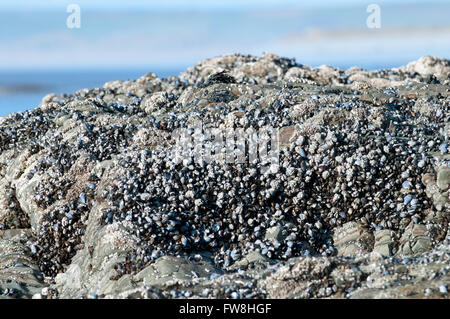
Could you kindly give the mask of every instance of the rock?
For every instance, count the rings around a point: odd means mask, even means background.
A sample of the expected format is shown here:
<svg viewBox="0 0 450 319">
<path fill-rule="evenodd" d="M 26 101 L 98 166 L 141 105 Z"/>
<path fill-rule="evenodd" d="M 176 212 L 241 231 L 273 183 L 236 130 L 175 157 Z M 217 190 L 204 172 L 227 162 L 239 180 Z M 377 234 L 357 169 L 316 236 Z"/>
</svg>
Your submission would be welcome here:
<svg viewBox="0 0 450 319">
<path fill-rule="evenodd" d="M 321 258 L 317 259 L 313 258 L 303 258 L 291 264 L 281 267 L 266 279 L 264 280 L 263 285 L 267 290 L 269 298 L 292 298 L 296 297 L 305 298 L 320 295 L 319 291 L 323 284 L 322 280 L 328 276 L 332 268 L 329 260 Z"/>
<path fill-rule="evenodd" d="M 428 232 L 425 225 L 415 224 L 412 221 L 405 230 L 400 240 L 400 245 L 399 250 L 397 254 L 403 256 L 410 256 L 425 252 L 430 249 L 431 245 L 431 240 L 428 235 Z"/>
<path fill-rule="evenodd" d="M 265 256 L 261 255 L 262 254 L 256 251 L 253 251 L 240 260 L 234 265 L 239 266 L 247 266 L 250 264 L 267 264 L 271 262 L 271 260 Z"/>
<path fill-rule="evenodd" d="M 5 179 L 0 180 L 0 225 L 8 229 L 13 228 L 22 228 L 27 227 L 27 215 L 22 211 L 19 203 L 17 200 L 15 191 L 12 187 L 10 182 Z"/>
<path fill-rule="evenodd" d="M 374 232 L 375 241 L 373 251 L 376 252 L 380 253 L 382 256 L 389 257 L 393 255 L 392 249 L 394 248 L 395 242 L 395 235 L 393 231 L 386 229 L 384 230 L 379 230 Z"/>
<path fill-rule="evenodd" d="M 142 281 L 145 286 L 161 285 L 173 281 L 189 281 L 195 278 L 209 277 L 214 274 L 221 274 L 222 272 L 207 262 L 191 262 L 182 258 L 165 256 L 156 260 L 155 263 L 139 272 L 134 278 L 137 282 Z"/>
<path fill-rule="evenodd" d="M 334 244 L 337 250 L 339 256 L 356 255 L 368 253 L 371 250 L 372 240 L 373 242 L 372 235 L 362 228 L 362 226 L 355 222 L 349 222 L 340 227 L 335 230 L 333 237 Z"/>
<path fill-rule="evenodd" d="M 41 290 L 45 285 L 43 281 L 43 277 L 38 267 L 25 252 L 25 247 L 18 242 L 4 239 L 0 239 L 0 291 L 4 291 L 8 289 L 10 295 L 16 298 L 30 298 Z"/>
<path fill-rule="evenodd" d="M 288 126 L 280 129 L 279 134 L 279 142 L 281 145 L 285 144 L 289 144 L 294 140 L 297 138 L 296 133 L 297 131 L 295 126 Z"/>
<path fill-rule="evenodd" d="M 433 197 L 433 203 L 435 207 L 438 211 L 445 211 L 449 204 L 450 204 L 450 200 L 449 196 L 450 192 L 448 191 L 446 192 L 440 193 L 436 193 Z"/>
<path fill-rule="evenodd" d="M 147 114 L 151 114 L 164 106 L 168 103 L 170 102 L 167 96 L 167 92 L 157 92 L 147 96 L 143 99 L 141 103 L 141 107 L 144 109 Z"/>
<path fill-rule="evenodd" d="M 444 167 L 439 170 L 438 169 L 437 180 L 437 186 L 443 191 L 447 191 L 445 190 L 449 189 L 450 183 L 450 167 Z"/>
<path fill-rule="evenodd" d="M 235 83 L 236 81 L 233 77 L 229 75 L 225 72 L 218 72 L 220 73 L 216 73 L 208 77 L 207 82 L 206 80 L 205 86 L 218 83 Z"/>
<path fill-rule="evenodd" d="M 337 267 L 332 271 L 330 275 L 333 279 L 338 289 L 345 290 L 351 289 L 360 285 L 364 278 L 364 274 L 358 267 L 347 265 L 342 265 L 344 266 Z"/>
<path fill-rule="evenodd" d="M 21 175 L 17 177 L 12 184 L 15 189 L 15 195 L 17 200 L 20 205 L 20 209 L 27 214 L 32 229 L 37 232 L 39 231 L 43 210 L 39 208 L 35 200 L 35 189 L 40 181 L 42 177 L 38 173 L 30 179 L 27 178 L 28 173 L 33 170 L 35 166 L 32 164 L 25 169 Z M 32 156 L 30 160 L 35 161 L 37 156 Z"/>
<path fill-rule="evenodd" d="M 421 180 L 423 184 L 428 185 L 428 184 L 433 183 L 433 182 L 435 179 L 436 178 L 434 174 L 430 174 L 428 173 L 423 175 Z"/>
<path fill-rule="evenodd" d="M 314 72 L 310 69 L 305 67 L 291 67 L 286 73 L 284 77 L 285 80 L 290 82 L 299 83 L 310 84 L 314 83 L 314 80 L 313 80 L 315 76 Z"/>
<path fill-rule="evenodd" d="M 278 57 L 274 55 L 265 54 L 260 61 L 253 62 L 249 62 L 237 67 L 231 74 L 238 81 L 242 81 L 246 77 L 251 77 L 267 79 L 268 78 L 278 79 L 282 77 L 284 71 L 277 64 L 272 61 Z"/>
<path fill-rule="evenodd" d="M 281 225 L 277 225 L 267 229 L 266 232 L 264 239 L 265 240 L 282 242 L 283 241 L 285 237 L 283 234 L 283 229 Z"/>
<path fill-rule="evenodd" d="M 448 291 L 446 285 L 440 285 L 439 287 L 439 291 L 444 294 L 448 293 Z"/>
<path fill-rule="evenodd" d="M 44 112 L 49 110 L 54 109 L 58 107 L 58 103 L 51 102 L 53 101 L 53 99 L 57 96 L 53 93 L 49 94 L 47 94 L 47 95 L 43 97 L 39 106 Z"/>
<path fill-rule="evenodd" d="M 17 241 L 22 239 L 23 240 L 27 238 L 27 236 L 31 235 L 31 229 L 25 228 L 27 229 L 9 229 L 1 231 L 0 232 L 0 238 L 6 240 L 10 240 Z"/>
<path fill-rule="evenodd" d="M 41 105 L 50 103 L 56 96 L 56 94 L 52 93 L 50 94 L 48 94 L 42 98 Z"/>
<path fill-rule="evenodd" d="M 161 79 L 151 72 L 134 81 L 112 81 L 99 88 L 79 90 L 73 94 L 45 96 L 39 108 L 0 117 L 0 298 L 386 298 L 443 297 L 441 286 L 449 285 L 450 241 L 448 235 L 449 192 L 448 115 L 448 60 L 426 57 L 399 69 L 367 71 L 357 67 L 347 70 L 326 66 L 315 68 L 272 54 L 257 56 L 232 54 L 203 61 L 175 77 Z M 266 165 L 257 159 L 234 163 L 235 148 L 226 165 L 219 161 L 231 138 L 222 139 L 224 131 L 237 133 L 232 140 L 257 157 L 269 150 L 278 156 L 278 162 Z M 279 129 L 279 141 L 242 134 L 268 127 Z M 194 140 L 180 140 L 177 131 L 199 125 Z M 179 154 L 179 146 L 188 152 Z"/>
<path fill-rule="evenodd" d="M 425 75 L 432 74 L 441 77 L 446 77 L 450 72 L 450 63 L 448 60 L 430 56 L 424 56 L 418 60 L 410 63 L 406 66 L 399 69 L 409 72 L 416 72 Z"/>
</svg>

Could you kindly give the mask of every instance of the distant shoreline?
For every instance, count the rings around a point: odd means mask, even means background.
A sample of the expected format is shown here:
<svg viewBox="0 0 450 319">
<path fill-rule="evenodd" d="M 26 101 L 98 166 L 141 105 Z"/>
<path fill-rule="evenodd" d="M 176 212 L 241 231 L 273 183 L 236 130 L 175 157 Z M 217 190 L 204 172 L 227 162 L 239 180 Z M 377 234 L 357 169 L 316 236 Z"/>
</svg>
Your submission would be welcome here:
<svg viewBox="0 0 450 319">
<path fill-rule="evenodd" d="M 49 89 L 47 86 L 38 85 L 34 84 L 22 84 L 18 85 L 0 85 L 0 95 L 5 95 L 21 93 L 32 93 L 41 92 L 45 91 Z"/>
</svg>

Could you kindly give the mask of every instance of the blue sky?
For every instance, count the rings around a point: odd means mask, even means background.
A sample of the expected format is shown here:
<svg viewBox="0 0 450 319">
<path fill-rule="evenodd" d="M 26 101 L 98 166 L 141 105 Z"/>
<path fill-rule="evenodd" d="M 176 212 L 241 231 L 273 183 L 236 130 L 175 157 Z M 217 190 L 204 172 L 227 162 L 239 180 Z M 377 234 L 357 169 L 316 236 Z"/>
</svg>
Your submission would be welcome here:
<svg viewBox="0 0 450 319">
<path fill-rule="evenodd" d="M 15 69 L 31 70 L 139 68 L 182 69 L 206 58 L 231 53 L 247 53 L 259 55 L 263 52 L 272 52 L 284 56 L 295 57 L 299 62 L 312 65 L 329 64 L 340 66 L 359 65 L 367 68 L 388 67 L 406 63 L 424 55 L 434 55 L 448 58 L 450 50 L 450 0 L 398 0 L 365 1 L 357 0 L 327 0 L 305 1 L 283 0 L 228 0 L 224 1 L 190 0 L 155 1 L 133 0 L 43 0 L 39 1 L 21 0 L 0 0 L 0 71 Z M 365 22 L 368 15 L 365 8 L 374 1 L 381 6 L 382 29 L 368 29 Z M 70 29 L 66 28 L 67 4 L 78 3 L 81 8 L 81 29 Z"/>
<path fill-rule="evenodd" d="M 67 0 L 41 0 L 37 1 L 23 0 L 2 0 L 0 3 L 0 9 L 21 10 L 25 8 L 34 10 L 37 9 L 56 9 L 65 7 L 70 3 L 78 4 L 85 9 L 117 9 L 121 10 L 140 9 L 173 9 L 184 10 L 188 9 L 199 10 L 204 10 L 230 8 L 281 7 L 336 7 L 362 5 L 367 5 L 373 3 L 381 5 L 389 5 L 406 3 L 410 4 L 425 3 L 448 3 L 448 0 L 381 0 L 374 1 L 372 0 L 367 1 L 363 0 L 317 0 L 313 1 L 291 0 L 193 0 L 167 0 L 163 1 L 147 0 Z"/>
<path fill-rule="evenodd" d="M 450 0 L 316 0 L 310 1 L 288 0 L 167 0 L 155 1 L 133 0 L 0 0 L 0 115 L 37 106 L 43 96 L 50 92 L 71 93 L 84 87 L 101 87 L 105 81 L 134 79 L 148 72 L 154 72 L 160 75 L 175 75 L 202 60 L 230 53 L 239 53 L 260 55 L 264 52 L 271 52 L 281 56 L 294 57 L 300 63 L 316 66 L 324 64 L 345 68 L 355 65 L 368 69 L 376 69 L 400 66 L 427 54 L 450 59 Z M 370 30 L 365 23 L 368 16 L 366 9 L 371 2 L 380 5 L 382 28 Z M 81 29 L 67 29 L 67 5 L 72 3 L 81 5 Z M 39 88 L 32 92 L 17 91 L 16 85 L 26 85 Z"/>
</svg>

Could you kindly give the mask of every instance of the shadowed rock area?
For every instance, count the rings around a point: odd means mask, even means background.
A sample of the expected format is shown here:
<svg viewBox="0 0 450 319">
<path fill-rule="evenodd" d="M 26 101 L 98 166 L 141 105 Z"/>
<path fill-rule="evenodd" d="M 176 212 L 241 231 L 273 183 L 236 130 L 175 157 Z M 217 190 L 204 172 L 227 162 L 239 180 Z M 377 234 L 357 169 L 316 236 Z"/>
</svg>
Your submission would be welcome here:
<svg viewBox="0 0 450 319">
<path fill-rule="evenodd" d="M 84 89 L 70 95 L 46 95 L 37 109 L 0 118 L 0 298 L 450 298 L 450 238 L 448 232 L 450 208 L 450 60 L 425 57 L 397 69 L 369 71 L 354 67 L 344 70 L 326 66 L 315 68 L 270 53 L 260 57 L 236 54 L 213 58 L 199 63 L 176 77 L 161 79 L 150 73 L 134 81 L 112 81 L 100 88 Z M 191 153 L 180 161 L 174 159 L 177 130 L 191 127 L 200 121 L 205 129 L 196 133 L 205 144 L 213 143 L 206 129 L 235 130 L 256 130 L 269 126 L 276 129 L 279 143 L 278 166 L 274 167 L 262 159 L 226 164 L 216 160 L 222 155 L 216 147 L 209 162 Z M 250 141 L 244 141 L 244 150 L 250 150 Z"/>
</svg>

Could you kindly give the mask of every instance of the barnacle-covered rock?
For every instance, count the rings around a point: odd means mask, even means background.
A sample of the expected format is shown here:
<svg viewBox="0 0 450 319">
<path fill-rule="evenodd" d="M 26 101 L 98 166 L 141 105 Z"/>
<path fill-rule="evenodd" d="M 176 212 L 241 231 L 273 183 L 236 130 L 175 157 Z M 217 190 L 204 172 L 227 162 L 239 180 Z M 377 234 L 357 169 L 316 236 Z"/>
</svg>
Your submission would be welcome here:
<svg viewBox="0 0 450 319">
<path fill-rule="evenodd" d="M 134 81 L 112 81 L 99 88 L 80 90 L 72 94 L 44 96 L 39 108 L 2 117 L 0 122 L 0 243 L 6 252 L 18 250 L 16 255 L 7 254 L 0 258 L 4 273 L 31 287 L 29 291 L 0 280 L 0 293 L 6 297 L 71 298 L 97 297 L 106 298 L 181 298 L 186 297 L 243 298 L 331 298 L 441 296 L 435 288 L 448 284 L 449 168 L 449 131 L 450 113 L 448 73 L 449 60 L 425 57 L 398 69 L 368 71 L 355 67 L 345 70 L 329 66 L 311 67 L 270 53 L 260 56 L 232 54 L 200 62 L 178 76 L 161 79 L 151 72 Z M 425 280 L 432 288 L 425 293 Z M 19 267 L 7 262 L 15 258 Z"/>
</svg>

